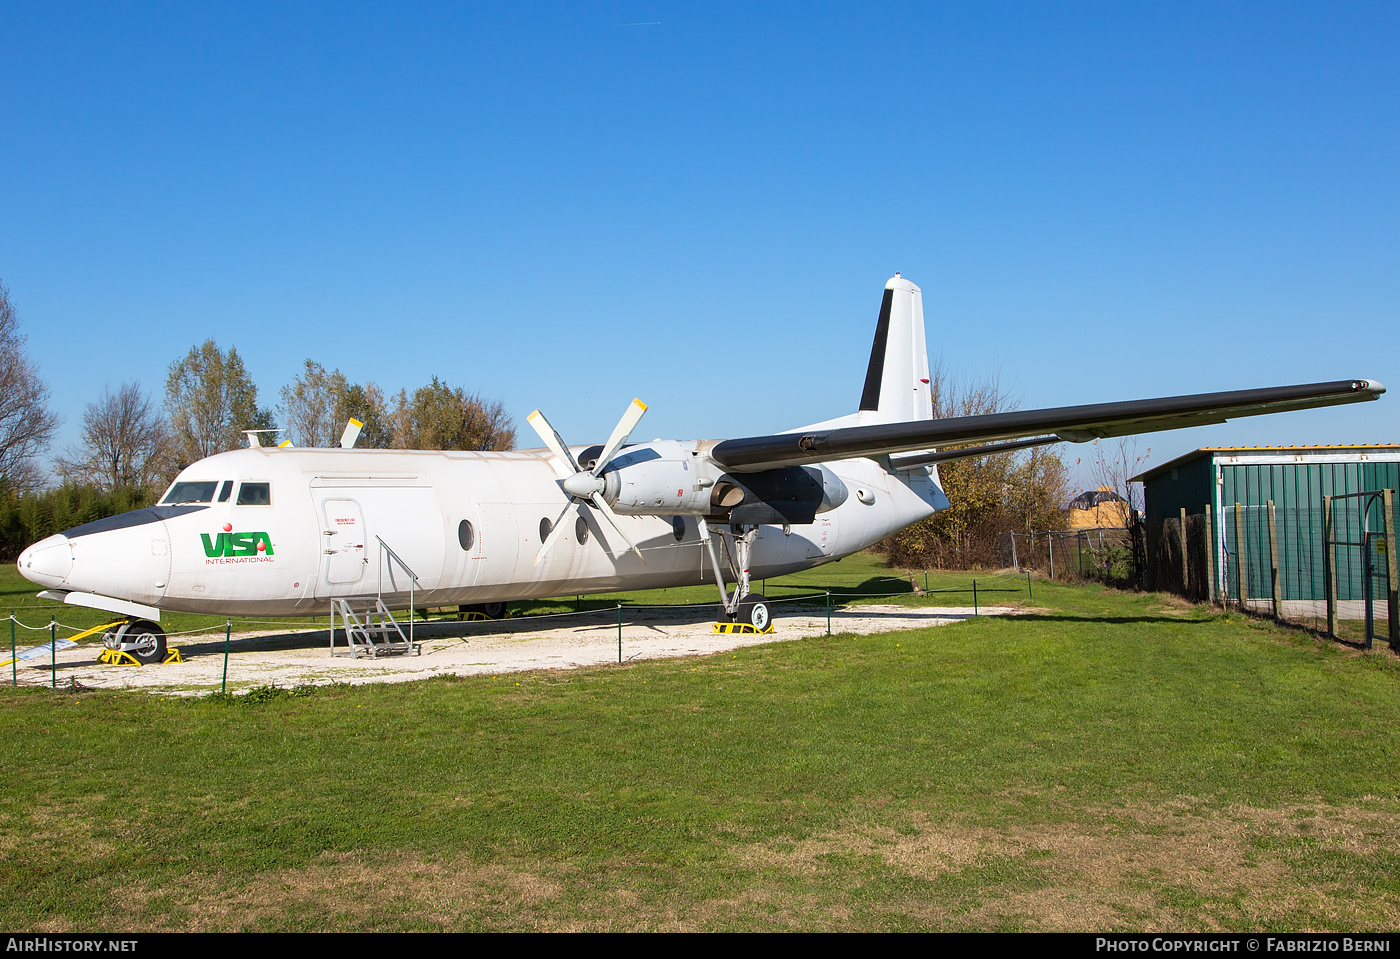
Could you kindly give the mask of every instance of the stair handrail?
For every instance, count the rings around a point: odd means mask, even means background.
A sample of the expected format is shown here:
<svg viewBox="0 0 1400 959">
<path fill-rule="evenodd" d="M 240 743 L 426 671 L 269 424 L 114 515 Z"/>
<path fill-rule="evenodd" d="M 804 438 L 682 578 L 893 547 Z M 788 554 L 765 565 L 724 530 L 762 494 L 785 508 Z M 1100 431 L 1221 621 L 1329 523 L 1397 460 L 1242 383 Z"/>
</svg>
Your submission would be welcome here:
<svg viewBox="0 0 1400 959">
<path fill-rule="evenodd" d="M 416 573 L 381 537 L 375 534 L 380 547 L 380 557 L 377 565 L 378 593 L 381 603 L 383 590 L 382 585 L 383 573 L 386 566 L 384 559 L 385 553 L 405 571 L 410 576 L 409 635 L 410 646 L 414 641 L 414 597 L 417 585 L 420 581 Z"/>
</svg>

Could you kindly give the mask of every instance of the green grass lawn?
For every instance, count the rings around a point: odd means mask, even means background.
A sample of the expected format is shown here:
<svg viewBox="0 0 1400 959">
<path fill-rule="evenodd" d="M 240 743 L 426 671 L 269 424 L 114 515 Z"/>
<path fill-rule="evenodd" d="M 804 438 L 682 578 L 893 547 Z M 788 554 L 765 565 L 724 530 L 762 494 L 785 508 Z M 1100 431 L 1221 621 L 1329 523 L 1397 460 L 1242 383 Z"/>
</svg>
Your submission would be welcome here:
<svg viewBox="0 0 1400 959">
<path fill-rule="evenodd" d="M 1036 582 L 1034 595 L 991 594 L 1037 611 L 927 630 L 774 643 L 707 658 L 642 661 L 623 666 L 189 700 L 129 693 L 0 688 L 5 774 L 0 781 L 0 924 L 25 929 L 377 930 L 500 929 L 1394 929 L 1400 916 L 1400 669 L 1389 651 L 1364 655 L 1301 633 L 1157 596 Z M 909 581 L 863 556 L 764 588 L 876 593 Z M 943 593 L 901 601 L 967 605 L 971 597 Z M 699 589 L 670 591 L 667 602 L 710 601 Z M 930 586 L 970 583 L 963 575 L 930 578 Z"/>
</svg>

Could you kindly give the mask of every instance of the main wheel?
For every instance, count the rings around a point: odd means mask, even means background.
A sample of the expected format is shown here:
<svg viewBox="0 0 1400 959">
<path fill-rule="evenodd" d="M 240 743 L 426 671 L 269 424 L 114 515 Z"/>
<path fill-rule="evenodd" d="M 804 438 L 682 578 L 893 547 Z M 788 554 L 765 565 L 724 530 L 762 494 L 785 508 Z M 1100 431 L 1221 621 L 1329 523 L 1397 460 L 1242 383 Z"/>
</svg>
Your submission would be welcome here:
<svg viewBox="0 0 1400 959">
<path fill-rule="evenodd" d="M 459 605 L 459 613 L 479 613 L 492 620 L 500 620 L 506 618 L 509 611 L 506 602 L 494 602 L 482 604 Z"/>
<path fill-rule="evenodd" d="M 122 637 L 122 642 L 128 645 L 130 654 L 143 664 L 163 663 L 167 653 L 167 643 L 165 635 L 158 625 L 149 621 L 140 620 L 130 624 Z"/>
<path fill-rule="evenodd" d="M 737 621 L 751 626 L 759 632 L 765 632 L 771 624 L 771 610 L 768 602 L 762 595 L 750 593 L 741 602 L 738 610 Z"/>
</svg>

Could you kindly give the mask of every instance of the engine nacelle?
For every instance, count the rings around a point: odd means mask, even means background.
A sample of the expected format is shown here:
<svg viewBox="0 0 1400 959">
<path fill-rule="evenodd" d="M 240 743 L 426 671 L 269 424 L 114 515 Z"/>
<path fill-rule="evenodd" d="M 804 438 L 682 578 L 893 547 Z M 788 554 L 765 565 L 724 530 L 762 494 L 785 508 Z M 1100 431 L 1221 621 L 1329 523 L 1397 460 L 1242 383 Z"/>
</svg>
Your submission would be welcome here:
<svg viewBox="0 0 1400 959">
<path fill-rule="evenodd" d="M 708 514 L 709 492 L 718 475 L 710 461 L 697 450 L 695 445 L 666 440 L 626 448 L 613 458 L 602 475 L 605 484 L 603 495 L 616 512 L 627 515 Z"/>
<path fill-rule="evenodd" d="M 604 497 L 617 513 L 627 515 L 696 515 L 752 525 L 771 524 L 811 524 L 816 514 L 839 507 L 850 494 L 838 476 L 821 466 L 791 467 L 746 474 L 727 474 L 709 459 L 700 445 L 670 441 L 657 441 L 628 448 L 613 458 L 602 475 Z"/>
</svg>

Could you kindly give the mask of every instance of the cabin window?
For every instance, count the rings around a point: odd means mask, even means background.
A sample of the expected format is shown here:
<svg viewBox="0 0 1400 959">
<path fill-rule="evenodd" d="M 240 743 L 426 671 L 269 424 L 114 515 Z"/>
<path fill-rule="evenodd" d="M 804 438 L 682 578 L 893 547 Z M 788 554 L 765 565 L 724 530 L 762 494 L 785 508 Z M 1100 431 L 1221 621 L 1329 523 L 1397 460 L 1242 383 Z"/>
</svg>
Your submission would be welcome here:
<svg viewBox="0 0 1400 959">
<path fill-rule="evenodd" d="M 583 545 L 587 543 L 589 535 L 589 529 L 587 521 L 583 516 L 579 516 L 576 521 L 575 534 L 576 532 L 576 540 L 579 545 Z"/>
<path fill-rule="evenodd" d="M 673 536 L 676 541 L 682 541 L 685 535 L 686 527 L 686 522 L 684 516 L 673 516 L 672 520 Z"/>
<path fill-rule="evenodd" d="M 218 498 L 218 502 L 223 503 L 228 501 L 231 495 L 234 483 L 231 481 L 224 481 L 220 490 Z"/>
<path fill-rule="evenodd" d="M 169 505 L 193 503 L 212 503 L 218 484 L 217 480 L 208 482 L 176 482 L 161 501 L 163 505 Z"/>
<path fill-rule="evenodd" d="M 459 523 L 458 532 L 459 544 L 464 551 L 470 552 L 474 543 L 474 528 L 470 521 L 464 519 Z"/>
<path fill-rule="evenodd" d="M 237 505 L 248 505 L 263 506 L 270 505 L 270 483 L 255 483 L 243 482 L 240 487 L 237 499 Z"/>
<path fill-rule="evenodd" d="M 552 521 L 546 517 L 541 519 L 539 526 L 539 535 L 542 543 L 548 538 L 553 528 Z"/>
</svg>

